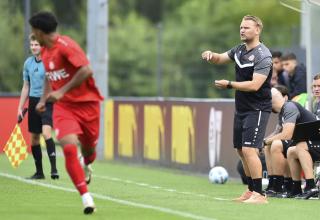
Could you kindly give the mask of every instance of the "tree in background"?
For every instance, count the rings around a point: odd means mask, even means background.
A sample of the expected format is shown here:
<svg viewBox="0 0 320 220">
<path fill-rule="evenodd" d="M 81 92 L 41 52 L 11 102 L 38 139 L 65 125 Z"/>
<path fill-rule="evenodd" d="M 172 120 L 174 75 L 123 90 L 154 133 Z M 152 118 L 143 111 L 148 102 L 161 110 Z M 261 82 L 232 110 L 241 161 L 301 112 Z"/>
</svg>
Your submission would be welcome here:
<svg viewBox="0 0 320 220">
<path fill-rule="evenodd" d="M 19 0 L 0 0 L 0 7 L 1 11 L 0 16 L 0 27 L 1 31 L 0 40 L 0 50 L 2 54 L 2 58 L 0 60 L 0 92 L 10 93 L 11 92 L 20 92 L 22 85 L 22 80 L 16 80 L 21 78 L 22 71 L 25 58 L 24 49 L 24 14 L 23 16 L 24 8 L 23 1 Z M 63 21 L 60 30 L 63 33 L 71 36 L 83 45 L 85 44 L 86 34 L 86 1 L 70 0 L 64 0 L 62 5 L 60 0 L 32 0 L 31 3 L 31 12 L 33 13 L 42 10 L 54 11 Z"/>
<path fill-rule="evenodd" d="M 155 73 L 156 61 L 156 39 L 155 28 L 148 21 L 140 16 L 138 16 L 136 12 L 132 11 L 124 19 L 114 19 L 113 23 L 110 27 L 109 32 L 109 82 L 110 94 L 113 96 L 156 96 L 156 77 Z"/>
<path fill-rule="evenodd" d="M 157 39 L 150 39 L 158 37 L 157 32 L 162 31 L 162 46 L 163 94 L 165 96 L 190 97 L 233 97 L 229 90 L 218 90 L 211 86 L 212 82 L 223 74 L 225 78 L 233 79 L 234 75 L 233 65 L 225 66 L 212 66 L 200 60 L 201 51 L 212 48 L 216 51 L 224 52 L 224 50 L 239 42 L 239 22 L 244 15 L 253 14 L 262 18 L 265 26 L 262 36 L 265 44 L 269 47 L 288 47 L 293 44 L 292 27 L 299 26 L 299 14 L 281 6 L 277 0 L 256 0 L 246 1 L 245 6 L 243 0 L 216 1 L 208 0 L 178 0 L 174 1 L 162 0 L 110 0 L 110 21 L 112 25 L 109 32 L 110 40 L 110 81 L 111 95 L 126 95 L 145 96 L 145 89 L 130 79 L 144 77 L 136 82 L 148 81 L 143 85 L 149 87 L 148 95 L 156 95 L 156 62 L 149 61 L 144 67 L 152 68 L 147 71 L 150 75 L 146 78 L 145 71 L 139 72 L 139 67 L 145 58 L 138 56 L 148 54 L 143 52 L 155 47 Z M 122 66 L 113 62 L 122 58 L 114 54 L 119 47 L 130 54 L 137 53 L 135 57 L 135 62 L 127 62 L 125 57 L 121 60 Z M 113 20 L 125 20 L 130 12 L 134 11 L 136 15 L 135 27 L 129 28 L 131 24 L 126 21 L 122 28 L 117 25 Z M 124 89 L 120 86 L 114 87 L 120 83 L 117 73 L 120 69 L 128 74 L 134 73 L 134 77 L 121 78 L 121 84 L 131 84 Z M 129 46 L 126 51 L 121 42 L 130 41 L 131 37 L 138 46 Z M 118 27 L 129 34 L 112 38 L 119 30 L 115 31 Z M 149 54 L 156 61 L 157 52 L 152 49 Z M 144 31 L 148 31 L 149 37 L 137 36 Z M 145 22 L 146 26 L 140 26 L 145 19 L 150 22 Z M 160 21 L 163 29 L 156 28 Z M 136 52 L 131 47 L 138 47 L 140 51 Z M 139 28 L 143 30 L 131 32 L 134 28 Z M 112 83 L 117 80 L 116 84 Z"/>
<path fill-rule="evenodd" d="M 15 5 L 10 4 L 10 0 L 0 1 L 0 6 L 1 10 L 0 17 L 0 28 L 1 32 L 0 39 L 0 49 L 1 53 L 0 66 L 0 91 L 4 91 L 8 92 L 13 91 L 17 91 L 18 87 L 20 89 L 22 84 L 16 78 L 21 78 L 19 74 L 22 74 L 22 68 L 24 60 L 23 41 L 23 16 L 20 9 L 13 6 Z"/>
<path fill-rule="evenodd" d="M 239 28 L 242 17 L 247 14 L 253 14 L 259 16 L 264 22 L 265 27 L 262 34 L 262 38 L 268 47 L 283 47 L 290 46 L 292 37 L 291 27 L 299 25 L 299 14 L 291 11 L 281 6 L 277 0 L 257 0 L 245 1 L 241 0 L 217 1 L 205 0 L 199 1 L 189 0 L 175 10 L 173 15 L 165 18 L 165 32 L 166 38 L 164 42 L 166 53 L 164 65 L 172 65 L 165 67 L 166 86 L 168 86 L 167 92 L 173 87 L 180 92 L 179 96 L 196 97 L 230 97 L 229 91 L 216 89 L 210 85 L 215 79 L 223 77 L 232 80 L 234 79 L 234 66 L 212 66 L 200 60 L 201 51 L 209 49 L 219 52 L 225 52 L 224 50 L 231 47 L 240 41 L 239 36 Z M 179 89 L 175 87 L 180 85 L 184 86 Z M 172 74 L 179 75 L 173 78 Z M 182 79 L 186 83 L 181 83 Z M 174 69 L 175 72 L 169 71 Z"/>
<path fill-rule="evenodd" d="M 222 76 L 227 79 L 233 80 L 234 74 L 233 65 L 221 66 L 213 66 L 208 64 L 200 59 L 201 52 L 207 49 L 212 49 L 221 52 L 239 42 L 239 27 L 241 18 L 247 14 L 253 14 L 262 18 L 265 27 L 262 34 L 263 41 L 270 48 L 289 47 L 296 43 L 292 39 L 297 37 L 292 35 L 292 28 L 299 26 L 299 14 L 281 6 L 278 0 L 200 0 L 109 0 L 109 87 L 111 96 L 157 96 L 157 59 L 161 53 L 162 85 L 163 96 L 208 98 L 209 97 L 233 97 L 229 90 L 217 90 L 211 83 Z M 3 57 L 0 61 L 0 92 L 20 92 L 22 82 L 16 80 L 21 73 L 24 59 L 23 44 L 23 0 L 1 0 L 0 4 L 1 12 L 0 27 L 2 31 L 0 45 Z M 31 0 L 31 14 L 40 10 L 50 10 L 56 14 L 61 24 L 59 30 L 63 34 L 71 35 L 82 47 L 86 49 L 86 24 L 87 0 Z M 159 52 L 157 43 L 161 35 L 161 47 Z"/>
</svg>

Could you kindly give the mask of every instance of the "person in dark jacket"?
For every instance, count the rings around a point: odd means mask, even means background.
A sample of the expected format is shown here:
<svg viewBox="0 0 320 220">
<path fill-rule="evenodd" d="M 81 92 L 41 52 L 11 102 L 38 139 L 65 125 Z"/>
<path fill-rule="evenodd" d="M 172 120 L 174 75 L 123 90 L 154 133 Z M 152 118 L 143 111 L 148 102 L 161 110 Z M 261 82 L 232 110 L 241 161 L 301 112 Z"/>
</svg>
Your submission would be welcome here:
<svg viewBox="0 0 320 220">
<path fill-rule="evenodd" d="M 289 99 L 293 99 L 297 96 L 307 92 L 306 77 L 306 68 L 303 64 L 299 64 L 294 53 L 288 53 L 282 57 L 282 62 L 283 68 L 289 75 Z"/>
</svg>

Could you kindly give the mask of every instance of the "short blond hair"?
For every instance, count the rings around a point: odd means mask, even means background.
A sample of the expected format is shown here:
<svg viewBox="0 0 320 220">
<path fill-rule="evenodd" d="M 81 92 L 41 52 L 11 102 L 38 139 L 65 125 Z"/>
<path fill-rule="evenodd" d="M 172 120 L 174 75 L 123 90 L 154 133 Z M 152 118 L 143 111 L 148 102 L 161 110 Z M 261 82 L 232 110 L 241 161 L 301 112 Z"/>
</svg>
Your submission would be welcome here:
<svg viewBox="0 0 320 220">
<path fill-rule="evenodd" d="M 243 20 L 250 20 L 254 21 L 260 30 L 261 32 L 263 28 L 263 24 L 262 21 L 259 17 L 251 15 L 245 15 L 243 18 Z"/>
</svg>

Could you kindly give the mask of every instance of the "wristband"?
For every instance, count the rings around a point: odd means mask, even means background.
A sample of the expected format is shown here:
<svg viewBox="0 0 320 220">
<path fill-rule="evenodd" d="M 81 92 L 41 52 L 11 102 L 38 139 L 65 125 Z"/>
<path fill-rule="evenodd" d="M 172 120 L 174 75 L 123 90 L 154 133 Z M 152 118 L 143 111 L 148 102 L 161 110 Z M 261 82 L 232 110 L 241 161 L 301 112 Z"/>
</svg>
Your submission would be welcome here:
<svg viewBox="0 0 320 220">
<path fill-rule="evenodd" d="M 231 82 L 232 81 L 228 81 L 227 87 L 228 89 L 232 89 L 233 88 Z"/>
</svg>

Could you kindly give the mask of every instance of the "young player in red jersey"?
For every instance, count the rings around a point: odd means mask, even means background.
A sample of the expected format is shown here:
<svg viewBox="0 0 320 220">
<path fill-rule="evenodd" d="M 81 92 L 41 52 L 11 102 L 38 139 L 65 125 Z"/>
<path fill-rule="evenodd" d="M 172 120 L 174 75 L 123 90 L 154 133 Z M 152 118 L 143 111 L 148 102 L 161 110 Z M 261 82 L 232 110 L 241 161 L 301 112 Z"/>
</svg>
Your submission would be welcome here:
<svg viewBox="0 0 320 220">
<path fill-rule="evenodd" d="M 46 77 L 43 96 L 41 98 L 36 108 L 40 112 L 44 111 L 45 107 L 45 101 L 50 101 L 54 103 L 53 119 L 57 137 L 63 148 L 66 169 L 75 186 L 81 195 L 85 214 L 92 214 L 95 210 L 95 206 L 92 197 L 88 191 L 87 185 L 90 181 L 91 175 L 91 170 L 89 166 L 96 158 L 96 153 L 95 148 L 98 140 L 99 130 L 100 101 L 103 99 L 98 90 L 92 77 L 93 73 L 85 54 L 78 44 L 70 38 L 66 36 L 59 35 L 56 31 L 58 24 L 56 17 L 51 12 L 39 12 L 30 18 L 29 22 L 32 28 L 32 32 L 43 47 L 41 53 L 46 72 Z M 77 152 L 77 146 L 80 142 L 84 165 L 82 167 Z"/>
</svg>

